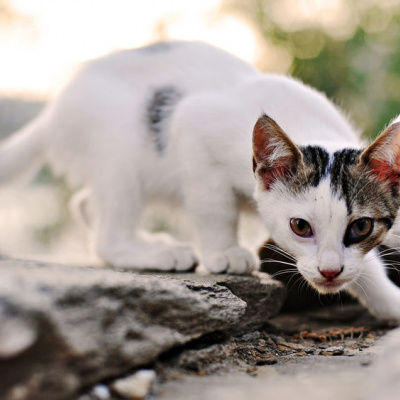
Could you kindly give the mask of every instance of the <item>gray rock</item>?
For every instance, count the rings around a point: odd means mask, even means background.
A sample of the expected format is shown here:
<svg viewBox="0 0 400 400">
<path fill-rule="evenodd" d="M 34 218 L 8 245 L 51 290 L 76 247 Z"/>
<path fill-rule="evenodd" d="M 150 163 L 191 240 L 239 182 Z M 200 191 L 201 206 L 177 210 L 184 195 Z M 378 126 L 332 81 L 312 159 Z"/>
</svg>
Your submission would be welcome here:
<svg viewBox="0 0 400 400">
<path fill-rule="evenodd" d="M 213 285 L 218 285 L 226 287 L 234 294 L 246 302 L 247 306 L 245 313 L 239 323 L 230 327 L 230 332 L 237 334 L 241 334 L 247 331 L 259 329 L 262 326 L 272 317 L 276 315 L 281 308 L 284 294 L 283 285 L 279 282 L 270 279 L 269 275 L 262 273 L 256 273 L 257 279 L 252 276 L 224 275 L 210 275 L 196 276 L 196 281 Z M 190 280 L 193 279 L 193 274 L 182 274 L 181 278 Z"/>
<path fill-rule="evenodd" d="M 97 383 L 104 379 L 121 375 L 134 368 L 151 365 L 163 352 L 210 332 L 233 329 L 242 330 L 249 326 L 262 325 L 271 316 L 279 311 L 283 298 L 283 287 L 265 278 L 222 276 L 203 277 L 193 274 L 169 275 L 137 274 L 114 270 L 64 266 L 13 260 L 0 260 L 0 392 L 5 400 L 56 400 L 70 397 L 82 387 Z"/>
<path fill-rule="evenodd" d="M 387 335 L 382 343 L 377 361 L 374 366 L 370 379 L 367 381 L 371 383 L 367 387 L 367 393 L 364 398 L 366 400 L 373 400 L 377 399 L 382 400 L 398 400 L 400 397 L 400 327 Z"/>
</svg>

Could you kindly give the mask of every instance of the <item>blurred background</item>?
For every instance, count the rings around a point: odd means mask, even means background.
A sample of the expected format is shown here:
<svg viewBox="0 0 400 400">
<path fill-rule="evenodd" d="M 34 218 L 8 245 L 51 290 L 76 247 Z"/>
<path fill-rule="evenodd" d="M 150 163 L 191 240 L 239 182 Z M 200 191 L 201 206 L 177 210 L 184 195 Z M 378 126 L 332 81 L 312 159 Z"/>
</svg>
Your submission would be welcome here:
<svg viewBox="0 0 400 400">
<path fill-rule="evenodd" d="M 85 60 L 103 55 L 115 50 L 140 46 L 159 40 L 168 39 L 203 40 L 229 51 L 266 72 L 289 74 L 297 77 L 324 92 L 347 112 L 366 137 L 372 138 L 394 117 L 400 113 L 400 0 L 206 0 L 189 2 L 182 0 L 0 0 L 0 136 L 5 137 L 34 116 L 43 106 L 67 81 L 78 64 Z M 65 210 L 69 192 L 62 180 L 54 179 L 45 168 L 29 185 L 3 187 L 0 191 L 0 252 L 19 257 L 34 257 L 40 253 L 40 258 L 74 262 L 86 262 L 89 258 L 86 245 L 86 232 L 72 223 Z M 149 222 L 152 230 L 160 230 L 166 223 L 153 216 Z"/>
</svg>

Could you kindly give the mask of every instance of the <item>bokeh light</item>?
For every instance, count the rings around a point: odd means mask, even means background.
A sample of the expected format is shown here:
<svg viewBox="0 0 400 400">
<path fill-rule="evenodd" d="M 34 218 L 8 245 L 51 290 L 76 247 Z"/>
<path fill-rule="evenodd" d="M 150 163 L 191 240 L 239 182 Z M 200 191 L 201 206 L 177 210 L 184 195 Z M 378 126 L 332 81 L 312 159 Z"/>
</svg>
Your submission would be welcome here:
<svg viewBox="0 0 400 400">
<path fill-rule="evenodd" d="M 83 0 L 56 1 L 52 0 L 11 0 L 7 2 L 16 13 L 27 16 L 31 24 L 16 24 L 0 31 L 0 54 L 1 62 L 0 89 L 2 93 L 28 93 L 43 97 L 54 94 L 73 71 L 75 66 L 88 59 L 95 58 L 119 49 L 138 47 L 157 40 L 165 39 L 203 40 L 224 48 L 249 62 L 255 63 L 257 43 L 252 29 L 239 17 L 220 13 L 221 0 L 207 0 L 199 2 L 187 2 L 180 0 L 171 0 L 167 2 L 160 0 Z"/>
</svg>

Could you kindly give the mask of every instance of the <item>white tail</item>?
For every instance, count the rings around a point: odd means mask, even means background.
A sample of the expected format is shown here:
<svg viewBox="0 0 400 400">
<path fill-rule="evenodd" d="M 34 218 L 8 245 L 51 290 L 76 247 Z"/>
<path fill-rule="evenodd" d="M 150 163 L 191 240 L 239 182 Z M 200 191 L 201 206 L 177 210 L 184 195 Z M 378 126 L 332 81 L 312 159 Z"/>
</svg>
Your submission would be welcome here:
<svg viewBox="0 0 400 400">
<path fill-rule="evenodd" d="M 44 112 L 38 116 L 38 117 L 5 140 L 0 145 L 0 183 L 2 184 L 18 177 L 23 173 L 36 167 L 39 167 L 42 160 L 44 132 Z"/>
</svg>

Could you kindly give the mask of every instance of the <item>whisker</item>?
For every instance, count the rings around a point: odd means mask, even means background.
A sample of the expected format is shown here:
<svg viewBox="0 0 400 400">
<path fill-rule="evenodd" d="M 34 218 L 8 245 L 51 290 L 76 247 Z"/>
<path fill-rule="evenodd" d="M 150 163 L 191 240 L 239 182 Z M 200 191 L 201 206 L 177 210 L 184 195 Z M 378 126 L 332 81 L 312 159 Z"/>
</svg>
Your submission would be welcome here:
<svg viewBox="0 0 400 400">
<path fill-rule="evenodd" d="M 274 278 L 287 274 L 296 274 L 296 271 L 292 271 L 284 270 L 283 271 L 279 271 L 273 274 L 271 274 L 271 277 Z"/>
<path fill-rule="evenodd" d="M 379 252 L 379 255 L 383 255 L 392 254 L 400 253 L 400 248 L 394 247 L 395 248 L 391 247 L 393 248 L 389 248 Z"/>
<path fill-rule="evenodd" d="M 400 235 L 396 234 L 393 232 L 391 232 L 390 235 L 393 236 L 400 238 Z"/>
<path fill-rule="evenodd" d="M 304 287 L 306 291 L 311 292 L 309 291 L 313 290 L 306 279 L 302 276 L 301 275 L 302 281 L 300 285 L 300 290 L 303 290 Z"/>
<path fill-rule="evenodd" d="M 277 245 L 269 244 L 265 244 L 263 247 L 274 251 L 279 254 L 291 259 L 291 260 L 296 261 L 297 261 L 291 254 L 276 246 Z"/>
<path fill-rule="evenodd" d="M 387 266 L 385 266 L 385 269 L 386 271 L 390 271 L 397 274 L 398 275 L 400 275 L 400 269 L 395 267 Z"/>
<path fill-rule="evenodd" d="M 260 263 L 263 264 L 272 263 L 276 263 L 284 265 L 287 265 L 292 267 L 296 267 L 296 264 L 295 264 L 288 262 L 281 261 L 277 260 L 264 260 Z"/>
<path fill-rule="evenodd" d="M 292 279 L 298 274 L 293 274 L 290 278 L 287 284 L 289 287 L 291 280 L 292 282 Z M 295 286 L 295 284 L 298 280 L 299 279 L 303 278 L 302 277 L 302 276 L 298 271 L 299 276 L 300 275 L 295 282 L 294 284 Z"/>
<path fill-rule="evenodd" d="M 373 276 L 374 275 L 370 275 L 365 273 L 361 273 L 361 275 L 360 275 L 362 279 L 366 281 L 370 284 L 376 289 L 377 289 L 377 287 L 376 282 L 372 279 L 369 278 Z"/>
<path fill-rule="evenodd" d="M 365 297 L 368 303 L 370 303 L 369 300 L 369 299 L 368 295 L 366 291 L 360 282 L 355 281 L 354 283 L 361 288 L 362 292 L 363 291 L 365 295 Z"/>
</svg>

